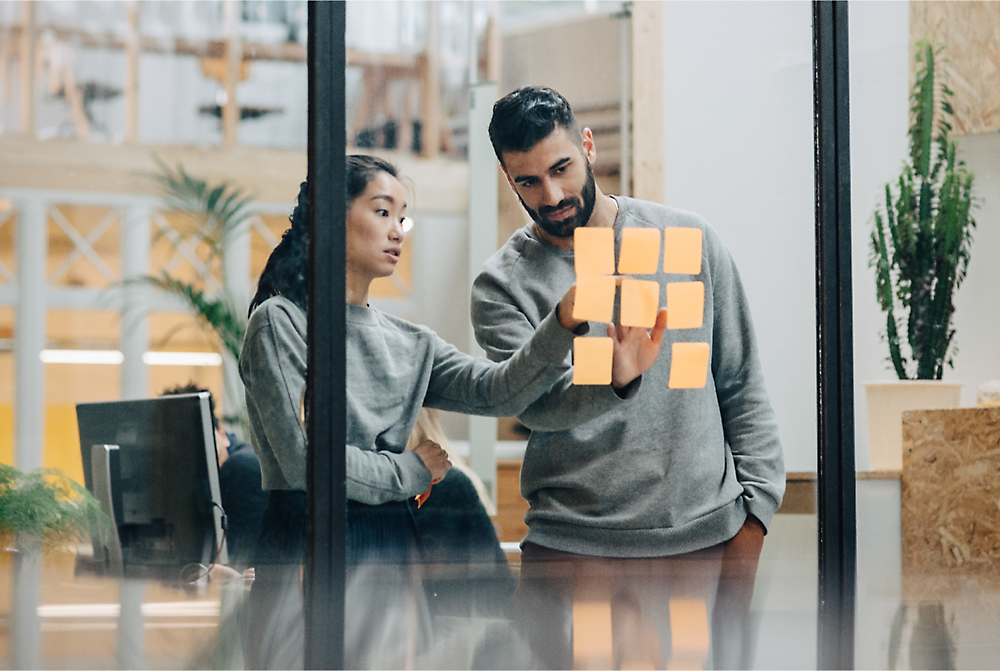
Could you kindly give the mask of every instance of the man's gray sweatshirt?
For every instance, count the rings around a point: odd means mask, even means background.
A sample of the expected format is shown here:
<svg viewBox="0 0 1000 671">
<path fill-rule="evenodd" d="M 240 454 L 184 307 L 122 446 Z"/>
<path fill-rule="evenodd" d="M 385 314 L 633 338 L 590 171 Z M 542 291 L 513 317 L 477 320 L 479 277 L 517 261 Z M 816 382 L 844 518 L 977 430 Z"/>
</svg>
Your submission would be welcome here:
<svg viewBox="0 0 1000 671">
<path fill-rule="evenodd" d="M 432 476 L 416 453 L 403 451 L 422 406 L 464 413 L 495 416 L 520 413 L 569 369 L 568 355 L 575 335 L 562 327 L 554 313 L 542 319 L 537 332 L 516 355 L 501 364 L 464 354 L 438 337 L 433 331 L 368 307 L 346 304 L 347 404 L 347 498 L 372 505 L 409 498 L 428 490 Z M 300 420 L 300 405 L 306 381 L 307 339 L 306 316 L 294 303 L 278 295 L 263 302 L 251 315 L 240 358 L 240 373 L 245 387 L 252 442 L 261 466 L 264 489 L 306 489 L 306 436 Z"/>
<path fill-rule="evenodd" d="M 623 228 L 697 227 L 703 230 L 702 266 L 700 275 L 667 275 L 662 272 L 662 253 L 656 276 L 637 276 L 660 282 L 661 306 L 668 281 L 702 281 L 705 286 L 704 323 L 700 329 L 667 330 L 659 359 L 623 401 L 609 386 L 574 386 L 569 373 L 518 417 L 531 431 L 521 473 L 521 493 L 529 501 L 527 541 L 558 550 L 596 556 L 637 557 L 680 554 L 712 546 L 733 537 L 751 512 L 767 527 L 784 492 L 784 465 L 776 419 L 765 388 L 749 307 L 734 261 L 709 223 L 695 214 L 643 201 L 616 197 L 620 209 L 614 225 L 617 258 Z M 472 317 L 476 338 L 492 360 L 505 360 L 530 338 L 575 279 L 573 251 L 560 249 L 542 240 L 528 226 L 517 231 L 487 262 L 472 287 Z M 669 389 L 670 353 L 673 342 L 707 342 L 712 350 L 708 382 L 704 389 Z M 604 325 L 591 325 L 591 335 L 605 334 Z"/>
</svg>

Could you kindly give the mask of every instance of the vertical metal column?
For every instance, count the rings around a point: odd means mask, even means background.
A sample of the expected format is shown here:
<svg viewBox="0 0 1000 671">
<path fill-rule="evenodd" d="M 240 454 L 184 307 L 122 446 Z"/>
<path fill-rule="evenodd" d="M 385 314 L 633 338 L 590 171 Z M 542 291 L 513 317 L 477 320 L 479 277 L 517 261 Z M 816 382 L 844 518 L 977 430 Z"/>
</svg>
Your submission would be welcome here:
<svg viewBox="0 0 1000 671">
<path fill-rule="evenodd" d="M 496 81 L 472 85 L 470 93 L 469 144 L 469 191 L 468 242 L 469 260 L 468 272 L 470 291 L 472 283 L 486 261 L 497 249 L 498 227 L 498 192 L 497 163 L 487 132 L 498 90 Z M 470 465 L 486 485 L 492 498 L 496 503 L 496 463 L 495 444 L 497 432 L 497 420 L 492 417 L 469 417 Z M 470 324 L 468 353 L 477 356 L 485 356 L 485 352 L 477 344 Z"/>
<path fill-rule="evenodd" d="M 45 403 L 44 382 L 44 366 L 40 358 L 46 336 L 46 307 L 47 229 L 46 203 L 39 198 L 27 198 L 18 203 L 16 224 L 17 284 L 18 301 L 15 324 L 15 465 L 24 471 L 43 467 L 44 414 Z"/>
<path fill-rule="evenodd" d="M 817 1 L 813 4 L 816 209 L 816 295 L 817 315 L 819 596 L 817 664 L 819 669 L 849 669 L 854 667 L 856 588 L 856 501 L 851 250 L 848 2 Z"/>
<path fill-rule="evenodd" d="M 305 616 L 305 667 L 309 669 L 344 669 L 346 497 L 345 454 L 346 428 L 345 271 L 345 156 L 346 144 L 345 75 L 345 2 L 310 2 L 308 21 L 309 135 L 308 139 L 309 221 L 308 399 L 307 404 L 307 486 L 308 536 L 304 586 Z"/>
<path fill-rule="evenodd" d="M 147 368 L 142 358 L 149 346 L 149 323 L 148 312 L 142 300 L 142 287 L 130 286 L 128 282 L 149 273 L 149 260 L 151 241 L 150 226 L 151 208 L 137 205 L 125 208 L 120 219 L 121 240 L 120 247 L 122 278 L 125 284 L 121 314 L 119 344 L 124 357 L 121 370 L 121 397 L 125 400 L 143 399 L 150 394 Z"/>
</svg>

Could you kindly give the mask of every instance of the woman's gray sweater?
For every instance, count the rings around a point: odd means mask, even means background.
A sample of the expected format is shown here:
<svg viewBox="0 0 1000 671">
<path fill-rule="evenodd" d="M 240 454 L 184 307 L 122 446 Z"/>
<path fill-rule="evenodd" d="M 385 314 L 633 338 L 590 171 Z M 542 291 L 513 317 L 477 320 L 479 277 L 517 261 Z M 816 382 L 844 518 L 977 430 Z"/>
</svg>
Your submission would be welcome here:
<svg viewBox="0 0 1000 671">
<path fill-rule="evenodd" d="M 515 355 L 501 364 L 463 354 L 427 328 L 383 313 L 374 308 L 345 304 L 347 371 L 347 498 L 372 505 L 416 496 L 429 488 L 432 476 L 416 453 L 403 451 L 422 406 L 471 414 L 500 416 L 519 414 L 570 368 L 568 355 L 575 335 L 560 325 L 554 311 L 542 320 L 536 333 Z M 306 381 L 306 318 L 300 308 L 278 295 L 262 303 L 251 315 L 240 358 L 240 373 L 245 387 L 252 443 L 261 463 L 263 489 L 306 489 L 306 435 L 300 420 L 300 404 Z"/>
</svg>

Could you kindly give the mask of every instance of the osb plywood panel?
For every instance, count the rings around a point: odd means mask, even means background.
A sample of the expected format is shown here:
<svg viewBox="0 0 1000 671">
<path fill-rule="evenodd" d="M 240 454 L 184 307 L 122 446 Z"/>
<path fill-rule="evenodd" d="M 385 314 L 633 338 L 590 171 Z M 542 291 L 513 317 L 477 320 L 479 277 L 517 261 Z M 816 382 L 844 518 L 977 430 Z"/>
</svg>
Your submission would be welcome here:
<svg viewBox="0 0 1000 671">
<path fill-rule="evenodd" d="M 910 411 L 903 414 L 902 532 L 902 562 L 904 591 L 909 598 L 942 598 L 973 579 L 983 586 L 1000 586 L 1000 407 Z"/>
<path fill-rule="evenodd" d="M 915 80 L 914 45 L 919 38 L 926 36 L 932 39 L 932 43 L 946 46 L 943 57 L 949 62 L 944 63 L 947 84 L 954 91 L 953 104 L 955 113 L 954 132 L 959 136 L 1000 131 L 1000 2 L 991 1 L 961 2 L 939 1 L 910 2 L 910 83 Z"/>
</svg>

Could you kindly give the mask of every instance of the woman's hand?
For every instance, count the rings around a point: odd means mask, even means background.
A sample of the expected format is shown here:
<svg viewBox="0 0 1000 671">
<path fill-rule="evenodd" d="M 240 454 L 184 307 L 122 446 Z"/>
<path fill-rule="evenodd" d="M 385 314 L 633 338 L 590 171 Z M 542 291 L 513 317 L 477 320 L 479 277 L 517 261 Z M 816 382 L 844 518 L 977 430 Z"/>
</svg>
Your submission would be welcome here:
<svg viewBox="0 0 1000 671">
<path fill-rule="evenodd" d="M 667 321 L 667 309 L 661 309 L 658 313 L 654 327 L 651 331 L 641 327 L 626 327 L 609 324 L 607 327 L 608 337 L 612 338 L 614 347 L 612 374 L 612 386 L 616 389 L 622 389 L 654 364 L 659 354 Z"/>
<path fill-rule="evenodd" d="M 413 450 L 420 458 L 431 473 L 432 477 L 432 484 L 436 484 L 442 480 L 452 466 L 452 462 L 448 458 L 447 452 L 436 442 L 429 440 L 424 440 Z"/>
</svg>

